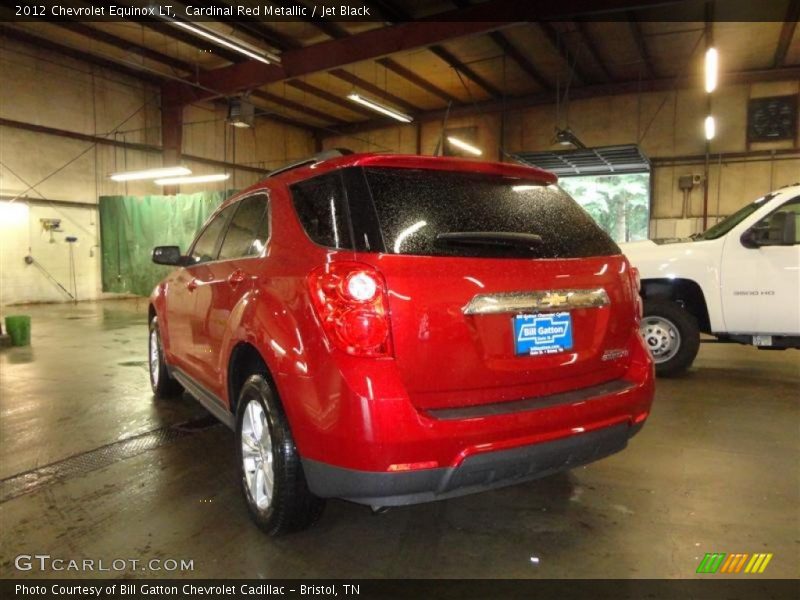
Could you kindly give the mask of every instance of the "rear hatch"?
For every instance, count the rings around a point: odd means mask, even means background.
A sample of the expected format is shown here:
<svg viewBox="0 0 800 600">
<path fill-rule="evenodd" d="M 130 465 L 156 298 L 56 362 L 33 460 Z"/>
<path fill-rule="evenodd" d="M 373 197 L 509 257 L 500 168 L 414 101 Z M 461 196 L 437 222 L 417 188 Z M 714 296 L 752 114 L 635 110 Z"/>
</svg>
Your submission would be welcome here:
<svg viewBox="0 0 800 600">
<path fill-rule="evenodd" d="M 570 197 L 557 186 L 515 178 L 465 172 L 369 166 L 361 170 L 365 184 L 360 193 L 348 184 L 348 192 L 354 239 L 373 239 L 371 252 L 357 252 L 357 260 L 377 266 L 385 278 L 388 290 L 393 349 L 396 361 L 412 402 L 421 409 L 476 405 L 514 400 L 591 386 L 621 377 L 628 364 L 626 349 L 633 333 L 635 308 L 629 268 L 618 247 Z"/>
</svg>

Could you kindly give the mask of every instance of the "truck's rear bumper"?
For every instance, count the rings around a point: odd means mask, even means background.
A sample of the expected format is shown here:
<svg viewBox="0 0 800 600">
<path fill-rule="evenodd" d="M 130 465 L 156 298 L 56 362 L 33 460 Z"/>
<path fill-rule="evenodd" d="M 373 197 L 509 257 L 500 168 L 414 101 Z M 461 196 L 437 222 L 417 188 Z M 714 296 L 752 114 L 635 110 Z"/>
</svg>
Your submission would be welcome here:
<svg viewBox="0 0 800 600">
<path fill-rule="evenodd" d="M 632 426 L 625 423 L 547 442 L 467 456 L 458 466 L 401 472 L 378 472 L 347 469 L 304 458 L 303 465 L 308 484 L 312 492 L 321 497 L 335 497 L 373 506 L 397 506 L 438 500 L 505 486 L 540 478 L 594 461 L 624 449 L 629 438 L 641 428 L 642 423 Z"/>
</svg>

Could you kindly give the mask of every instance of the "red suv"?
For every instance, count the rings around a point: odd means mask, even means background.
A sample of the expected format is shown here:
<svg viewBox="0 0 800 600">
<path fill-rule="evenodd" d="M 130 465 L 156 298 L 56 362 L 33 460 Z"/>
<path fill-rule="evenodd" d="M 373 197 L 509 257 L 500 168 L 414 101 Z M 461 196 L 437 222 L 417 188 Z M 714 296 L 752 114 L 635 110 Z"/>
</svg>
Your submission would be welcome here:
<svg viewBox="0 0 800 600">
<path fill-rule="evenodd" d="M 223 204 L 208 221 L 185 256 L 174 245 L 154 248 L 153 261 L 179 267 L 154 289 L 149 310 L 151 383 L 157 397 L 176 391 L 179 384 L 236 433 L 242 488 L 251 514 L 271 535 L 306 527 L 320 516 L 325 498 L 338 497 L 377 508 L 437 500 L 534 479 L 596 460 L 623 449 L 648 416 L 654 391 L 653 365 L 637 331 L 641 312 L 637 276 L 617 246 L 556 183 L 556 177 L 548 172 L 511 164 L 474 162 L 450 158 L 333 152 L 280 170 Z"/>
</svg>

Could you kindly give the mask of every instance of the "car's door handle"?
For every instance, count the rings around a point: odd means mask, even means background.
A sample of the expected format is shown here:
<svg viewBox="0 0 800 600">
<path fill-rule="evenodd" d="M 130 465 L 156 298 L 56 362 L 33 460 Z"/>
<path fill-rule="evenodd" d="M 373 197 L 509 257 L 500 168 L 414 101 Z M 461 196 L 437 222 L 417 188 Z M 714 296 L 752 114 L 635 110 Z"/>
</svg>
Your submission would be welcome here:
<svg viewBox="0 0 800 600">
<path fill-rule="evenodd" d="M 240 284 L 245 281 L 246 277 L 245 273 L 241 269 L 236 269 L 228 276 L 228 281 L 231 287 L 235 288 Z"/>
<path fill-rule="evenodd" d="M 192 278 L 187 284 L 187 288 L 189 292 L 192 292 L 198 287 L 198 283 L 196 278 Z"/>
</svg>

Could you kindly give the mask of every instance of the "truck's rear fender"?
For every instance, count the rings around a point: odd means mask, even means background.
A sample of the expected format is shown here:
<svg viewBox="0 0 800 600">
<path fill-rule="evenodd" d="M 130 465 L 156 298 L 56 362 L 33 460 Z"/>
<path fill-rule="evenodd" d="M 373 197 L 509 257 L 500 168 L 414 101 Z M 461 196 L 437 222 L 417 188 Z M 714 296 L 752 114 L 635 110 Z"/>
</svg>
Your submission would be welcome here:
<svg viewBox="0 0 800 600">
<path fill-rule="evenodd" d="M 680 278 L 671 279 L 667 278 L 660 279 L 643 279 L 641 283 L 642 287 L 641 294 L 644 300 L 661 299 L 677 302 L 683 306 L 697 321 L 700 331 L 706 333 L 712 333 L 711 328 L 708 308 L 703 291 L 699 284 L 692 280 Z"/>
</svg>

